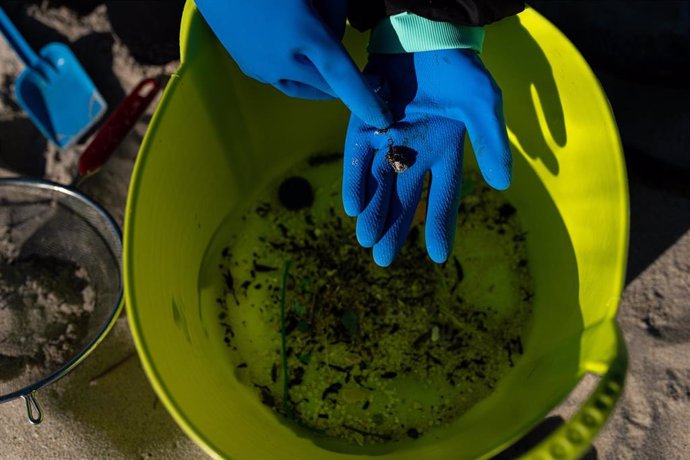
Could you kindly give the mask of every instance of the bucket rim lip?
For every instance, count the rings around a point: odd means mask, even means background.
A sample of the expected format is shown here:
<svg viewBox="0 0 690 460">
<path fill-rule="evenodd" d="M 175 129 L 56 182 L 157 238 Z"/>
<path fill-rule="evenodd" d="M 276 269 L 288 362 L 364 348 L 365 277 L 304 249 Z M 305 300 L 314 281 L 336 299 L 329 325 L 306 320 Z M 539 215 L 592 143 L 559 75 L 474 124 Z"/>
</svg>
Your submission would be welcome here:
<svg viewBox="0 0 690 460">
<path fill-rule="evenodd" d="M 190 36 L 196 16 L 201 16 L 192 0 L 186 0 L 180 35 L 181 55 L 180 65 L 170 79 L 165 92 L 150 124 L 140 148 L 140 152 L 132 176 L 127 204 L 126 219 L 124 230 L 124 248 L 123 257 L 124 263 L 125 295 L 128 320 L 133 339 L 143 368 L 152 387 L 169 413 L 178 425 L 197 445 L 214 458 L 231 455 L 227 448 L 223 448 L 209 438 L 196 422 L 191 419 L 180 404 L 159 372 L 145 338 L 141 321 L 136 311 L 142 307 L 135 300 L 136 283 L 133 264 L 134 254 L 133 244 L 134 224 L 142 177 L 148 157 L 140 153 L 149 149 L 153 137 L 159 127 L 161 114 L 165 111 L 177 84 L 181 81 L 186 69 L 192 62 L 189 46 Z M 622 246 L 619 253 L 622 258 L 622 272 L 617 274 L 618 281 L 615 287 L 617 294 L 615 300 L 616 305 L 602 321 L 614 323 L 615 327 L 620 328 L 616 318 L 624 284 L 629 230 L 629 212 L 627 178 L 622 145 L 615 122 L 614 114 L 609 105 L 606 111 L 611 134 L 611 140 L 614 142 L 620 168 L 616 173 L 616 179 L 621 181 L 622 185 L 620 207 L 622 211 L 621 236 L 618 240 Z M 586 65 L 587 72 L 596 81 L 596 90 L 607 103 L 606 93 L 591 68 L 578 49 L 562 31 L 528 4 L 523 13 L 537 16 L 539 22 L 548 24 L 554 33 L 567 43 Z M 529 428 L 520 430 L 518 435 L 507 438 L 485 454 L 492 455 L 500 452 L 528 432 Z M 335 452 L 323 449 L 324 455 L 331 455 Z M 380 457 L 385 458 L 395 455 L 394 451 Z M 553 408 L 545 409 L 544 416 Z M 529 426 L 534 427 L 538 420 Z M 583 332 L 588 328 L 583 327 Z"/>
<path fill-rule="evenodd" d="M 122 282 L 114 306 L 102 325 L 97 331 L 92 339 L 87 343 L 64 364 L 57 369 L 41 379 L 12 392 L 0 395 L 0 404 L 27 396 L 57 381 L 75 369 L 98 345 L 105 337 L 113 326 L 124 306 L 124 282 Z M 115 237 L 115 241 L 119 243 L 120 254 L 115 254 L 120 264 L 120 276 L 123 274 L 121 253 L 123 240 L 121 231 L 114 219 L 100 204 L 75 188 L 44 179 L 29 177 L 20 176 L 0 178 L 0 187 L 7 186 L 18 186 L 55 191 L 79 200 L 94 209 Z"/>
</svg>

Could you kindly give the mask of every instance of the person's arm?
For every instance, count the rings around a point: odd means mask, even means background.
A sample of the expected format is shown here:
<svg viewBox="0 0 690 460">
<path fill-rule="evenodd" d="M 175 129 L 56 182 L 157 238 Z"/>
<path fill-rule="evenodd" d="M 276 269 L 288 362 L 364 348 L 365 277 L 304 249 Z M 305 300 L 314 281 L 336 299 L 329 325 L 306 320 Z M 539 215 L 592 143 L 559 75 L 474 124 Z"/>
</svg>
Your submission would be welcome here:
<svg viewBox="0 0 690 460">
<path fill-rule="evenodd" d="M 341 43 L 346 21 L 347 0 L 195 0 L 197 8 L 216 36 L 243 72 L 248 76 L 260 82 L 269 84 L 289 96 L 317 100 L 339 98 L 350 110 L 369 124 L 381 128 L 389 126 L 392 120 L 387 105 L 374 93 Z"/>
<path fill-rule="evenodd" d="M 520 0 L 374 0 L 348 0 L 348 17 L 351 24 L 359 30 L 367 30 L 373 28 L 377 22 L 386 17 L 406 12 L 413 13 L 419 16 L 436 21 L 449 22 L 459 25 L 472 26 L 482 26 L 518 13 L 524 9 L 525 2 Z"/>
</svg>

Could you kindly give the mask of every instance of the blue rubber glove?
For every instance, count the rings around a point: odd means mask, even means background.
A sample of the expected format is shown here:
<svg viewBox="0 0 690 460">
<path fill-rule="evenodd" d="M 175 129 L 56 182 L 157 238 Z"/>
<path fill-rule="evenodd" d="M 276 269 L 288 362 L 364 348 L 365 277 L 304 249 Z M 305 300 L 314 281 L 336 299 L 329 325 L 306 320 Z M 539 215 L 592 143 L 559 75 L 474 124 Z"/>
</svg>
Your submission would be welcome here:
<svg viewBox="0 0 690 460">
<path fill-rule="evenodd" d="M 461 49 L 450 49 L 403 54 L 372 54 L 364 73 L 379 85 L 381 94 L 387 99 L 396 122 L 385 132 L 379 132 L 355 115 L 351 117 L 346 139 L 343 184 L 343 200 L 346 214 L 357 217 L 357 239 L 363 247 L 373 247 L 374 261 L 381 266 L 389 266 L 405 241 L 421 195 L 425 174 L 430 171 L 431 176 L 425 228 L 426 247 L 432 260 L 439 263 L 446 261 L 452 249 L 461 190 L 464 135 L 468 131 L 482 175 L 489 185 L 501 191 L 510 185 L 512 160 L 503 113 L 501 92 L 475 52 Z M 385 157 L 392 145 L 406 157 L 411 166 L 403 173 L 396 173 Z"/>
<path fill-rule="evenodd" d="M 289 96 L 316 100 L 338 98 L 354 113 L 368 125 L 383 128 L 391 124 L 392 118 L 386 104 L 376 96 L 340 42 L 344 32 L 346 16 L 347 0 L 321 0 L 317 2 L 305 0 L 196 0 L 197 7 L 217 37 L 245 74 L 261 82 L 270 84 Z"/>
</svg>

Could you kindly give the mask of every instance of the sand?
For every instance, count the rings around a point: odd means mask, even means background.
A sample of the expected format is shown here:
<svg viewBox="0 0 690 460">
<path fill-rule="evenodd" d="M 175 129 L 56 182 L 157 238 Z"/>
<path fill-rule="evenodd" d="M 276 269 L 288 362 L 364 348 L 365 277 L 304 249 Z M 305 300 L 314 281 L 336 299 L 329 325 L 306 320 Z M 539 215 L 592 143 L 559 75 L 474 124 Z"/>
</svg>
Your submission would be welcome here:
<svg viewBox="0 0 690 460">
<path fill-rule="evenodd" d="M 78 354 L 89 339 L 89 319 L 95 304 L 95 295 L 86 271 L 73 262 L 56 258 L 36 255 L 14 259 L 6 258 L 0 252 L 0 395 L 6 395 L 44 378 L 59 369 Z"/>
<path fill-rule="evenodd" d="M 638 157 L 628 156 L 632 222 L 628 280 L 620 307 L 619 319 L 630 348 L 630 368 L 625 396 L 612 417 L 586 458 L 621 459 L 690 459 L 690 332 L 690 193 L 687 184 L 688 172 L 646 163 Z M 125 316 L 96 350 L 76 371 L 37 394 L 47 416 L 41 426 L 30 426 L 26 420 L 22 400 L 0 405 L 0 441 L 2 458 L 110 458 L 115 459 L 148 458 L 187 459 L 208 457 L 184 435 L 157 399 L 138 362 Z M 35 48 L 55 39 L 69 42 L 112 108 L 144 76 L 168 74 L 177 66 L 173 52 L 177 43 L 150 36 L 151 57 L 137 37 L 115 36 L 107 6 L 125 2 L 83 1 L 75 11 L 76 0 L 44 2 L 2 1 L 1 5 L 15 19 Z M 10 92 L 20 64 L 0 39 L 0 177 L 27 173 L 66 182 L 72 178 L 79 148 L 59 155 L 45 141 L 16 106 Z M 149 117 L 145 116 L 100 174 L 85 184 L 84 189 L 101 203 L 122 223 L 129 177 Z M 595 379 L 587 379 L 525 443 L 542 436 L 575 410 L 592 388 Z M 164 4 L 173 11 L 172 3 L 139 1 L 154 14 Z M 500 458 L 512 458 L 521 450 L 518 446 Z"/>
</svg>

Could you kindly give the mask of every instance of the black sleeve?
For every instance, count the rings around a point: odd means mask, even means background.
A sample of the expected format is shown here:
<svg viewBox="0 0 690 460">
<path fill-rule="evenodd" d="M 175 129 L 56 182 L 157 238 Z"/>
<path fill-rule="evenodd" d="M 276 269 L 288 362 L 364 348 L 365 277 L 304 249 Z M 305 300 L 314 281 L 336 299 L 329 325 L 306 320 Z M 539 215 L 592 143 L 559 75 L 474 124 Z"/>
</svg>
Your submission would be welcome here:
<svg viewBox="0 0 690 460">
<path fill-rule="evenodd" d="M 359 30 L 366 30 L 371 28 L 382 18 L 404 12 L 409 12 L 433 20 L 471 26 L 482 26 L 520 12 L 524 9 L 525 2 L 521 0 L 348 0 L 348 17 L 351 24 Z"/>
</svg>

